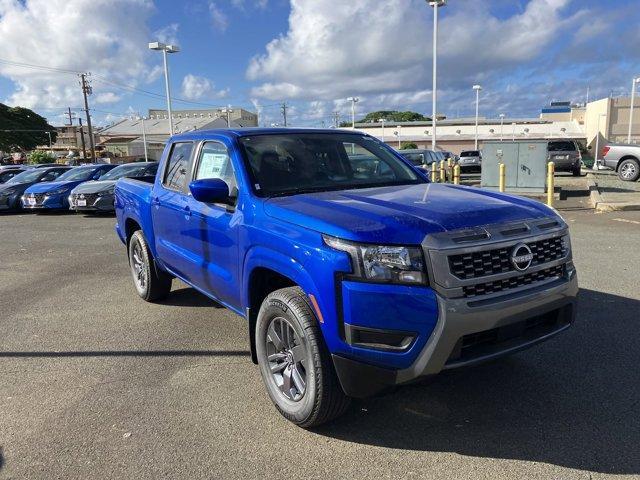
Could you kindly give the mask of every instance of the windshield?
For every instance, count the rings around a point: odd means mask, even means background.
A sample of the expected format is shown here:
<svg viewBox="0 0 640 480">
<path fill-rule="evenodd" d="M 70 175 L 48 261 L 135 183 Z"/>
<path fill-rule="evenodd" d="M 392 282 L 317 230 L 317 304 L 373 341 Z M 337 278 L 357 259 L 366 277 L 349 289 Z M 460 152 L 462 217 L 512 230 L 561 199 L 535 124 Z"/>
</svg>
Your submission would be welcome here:
<svg viewBox="0 0 640 480">
<path fill-rule="evenodd" d="M 95 172 L 95 167 L 92 166 L 88 167 L 77 167 L 65 173 L 58 177 L 56 181 L 81 181 L 88 180 L 92 177 Z"/>
<path fill-rule="evenodd" d="M 119 166 L 111 170 L 100 178 L 100 180 L 116 180 L 121 178 L 130 177 L 137 177 L 142 176 L 149 166 L 146 164 L 141 165 L 137 164 L 128 164 Z"/>
<path fill-rule="evenodd" d="M 572 143 L 574 142 L 566 141 L 556 141 L 554 142 L 549 142 L 548 147 L 548 151 L 576 151 L 576 146 Z"/>
<path fill-rule="evenodd" d="M 480 156 L 479 151 L 464 151 L 459 155 L 462 157 L 475 157 Z"/>
<path fill-rule="evenodd" d="M 17 175 L 7 182 L 8 183 L 15 184 L 33 182 L 46 172 L 42 170 L 34 169 L 32 170 L 28 170 L 21 173 Z"/>
<path fill-rule="evenodd" d="M 243 137 L 239 139 L 244 151 L 257 193 L 262 196 L 292 195 L 299 193 L 421 183 L 425 182 L 413 169 L 396 157 L 374 139 L 364 136 L 346 134 L 303 133 L 281 135 L 277 134 Z"/>
</svg>

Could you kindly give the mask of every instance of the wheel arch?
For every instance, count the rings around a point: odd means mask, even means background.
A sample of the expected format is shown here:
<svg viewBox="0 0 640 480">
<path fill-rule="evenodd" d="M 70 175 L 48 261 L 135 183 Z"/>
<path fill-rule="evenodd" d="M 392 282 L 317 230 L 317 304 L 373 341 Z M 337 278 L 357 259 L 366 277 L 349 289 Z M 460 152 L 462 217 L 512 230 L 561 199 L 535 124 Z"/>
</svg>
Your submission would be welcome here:
<svg viewBox="0 0 640 480">
<path fill-rule="evenodd" d="M 628 154 L 620 158 L 616 166 L 616 172 L 618 171 L 620 166 L 622 163 L 623 162 L 627 160 L 634 160 L 640 164 L 640 159 L 637 157 L 633 155 Z"/>
<path fill-rule="evenodd" d="M 255 326 L 260 306 L 268 294 L 279 289 L 294 286 L 300 287 L 306 295 L 317 295 L 317 290 L 311 276 L 298 261 L 278 252 L 260 247 L 253 249 L 247 254 L 243 271 L 244 286 L 242 302 L 245 309 L 248 322 L 250 345 L 252 361 L 257 364 L 255 345 Z M 315 310 L 316 318 L 320 312 Z M 312 308 L 317 308 L 312 304 Z"/>
</svg>

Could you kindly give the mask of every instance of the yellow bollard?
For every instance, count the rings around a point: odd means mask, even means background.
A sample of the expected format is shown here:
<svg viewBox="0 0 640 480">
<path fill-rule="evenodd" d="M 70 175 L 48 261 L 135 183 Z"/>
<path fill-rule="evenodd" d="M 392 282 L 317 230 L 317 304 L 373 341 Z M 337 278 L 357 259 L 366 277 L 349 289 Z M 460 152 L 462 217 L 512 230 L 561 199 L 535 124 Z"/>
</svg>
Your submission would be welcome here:
<svg viewBox="0 0 640 480">
<path fill-rule="evenodd" d="M 460 166 L 457 164 L 456 164 L 453 169 L 453 180 L 455 185 L 459 185 L 460 183 Z"/>
<path fill-rule="evenodd" d="M 437 182 L 437 170 L 436 172 L 437 166 L 435 160 L 431 165 L 431 181 L 433 182 Z"/>
<path fill-rule="evenodd" d="M 505 164 L 501 163 L 499 165 L 499 189 L 500 193 L 505 191 L 506 179 L 506 168 Z"/>
<path fill-rule="evenodd" d="M 440 181 L 441 183 L 445 183 L 446 179 L 445 174 L 445 162 L 443 159 L 440 163 Z"/>
<path fill-rule="evenodd" d="M 553 207 L 554 199 L 554 192 L 555 188 L 554 183 L 555 166 L 554 162 L 549 162 L 547 170 L 547 204 L 549 207 Z"/>
</svg>

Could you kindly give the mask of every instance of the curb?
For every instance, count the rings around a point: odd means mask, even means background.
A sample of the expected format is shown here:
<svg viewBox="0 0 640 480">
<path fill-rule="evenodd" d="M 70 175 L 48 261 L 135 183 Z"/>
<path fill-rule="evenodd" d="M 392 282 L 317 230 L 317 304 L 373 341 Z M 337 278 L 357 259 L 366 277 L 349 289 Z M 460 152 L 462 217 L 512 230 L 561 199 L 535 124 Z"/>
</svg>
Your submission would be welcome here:
<svg viewBox="0 0 640 480">
<path fill-rule="evenodd" d="M 640 203 L 626 202 L 606 202 L 604 201 L 592 174 L 588 172 L 587 177 L 587 183 L 590 193 L 590 199 L 594 209 L 598 212 L 629 211 L 636 211 L 640 210 Z"/>
</svg>

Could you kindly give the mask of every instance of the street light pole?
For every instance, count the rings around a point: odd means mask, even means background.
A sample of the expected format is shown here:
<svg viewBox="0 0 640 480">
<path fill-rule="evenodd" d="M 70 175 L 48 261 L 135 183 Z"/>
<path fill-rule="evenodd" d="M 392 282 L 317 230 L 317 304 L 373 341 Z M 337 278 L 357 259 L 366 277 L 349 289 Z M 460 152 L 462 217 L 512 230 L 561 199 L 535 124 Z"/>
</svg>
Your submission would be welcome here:
<svg viewBox="0 0 640 480">
<path fill-rule="evenodd" d="M 434 8 L 433 25 L 433 68 L 432 91 L 432 150 L 436 151 L 437 107 L 437 49 L 438 27 L 438 8 L 445 6 L 447 0 L 427 0 L 430 6 Z"/>
<path fill-rule="evenodd" d="M 49 147 L 50 153 L 52 150 L 52 143 L 51 132 L 49 131 L 45 132 L 48 134 L 49 142 Z"/>
<path fill-rule="evenodd" d="M 356 103 L 358 103 L 360 99 L 357 97 L 351 97 L 346 100 L 351 101 L 351 108 L 352 124 L 352 128 L 355 129 L 355 107 Z"/>
<path fill-rule="evenodd" d="M 512 141 L 515 142 L 515 136 L 516 122 L 512 122 L 512 130 L 513 128 L 512 135 Z"/>
<path fill-rule="evenodd" d="M 475 90 L 476 94 L 476 102 L 475 123 L 475 150 L 478 150 L 478 129 L 479 107 L 479 93 L 482 88 L 480 85 L 474 85 L 472 90 Z"/>
<path fill-rule="evenodd" d="M 385 125 L 386 119 L 379 119 L 378 122 L 380 122 L 382 126 L 382 141 L 384 144 L 385 140 Z"/>
<path fill-rule="evenodd" d="M 629 145 L 631 142 L 632 129 L 633 123 L 634 103 L 636 88 L 636 84 L 640 82 L 640 77 L 632 79 L 632 88 L 630 108 L 629 121 L 628 133 L 627 142 Z"/>
<path fill-rule="evenodd" d="M 499 116 L 501 120 L 500 138 L 501 143 L 503 140 L 503 131 L 505 114 L 503 113 L 502 112 Z"/>
<path fill-rule="evenodd" d="M 398 149 L 402 148 L 401 147 L 401 130 L 402 126 L 400 125 L 398 125 L 397 128 L 398 145 Z"/>
<path fill-rule="evenodd" d="M 170 89 L 170 81 L 167 54 L 170 53 L 176 53 L 180 51 L 179 47 L 174 45 L 169 45 L 159 42 L 149 43 L 149 49 L 153 50 L 162 51 L 165 77 L 165 85 L 169 123 L 170 135 L 174 134 Z"/>
<path fill-rule="evenodd" d="M 146 162 L 148 162 L 148 151 L 146 138 L 145 119 L 143 115 L 141 118 L 142 133 L 145 161 Z"/>
</svg>

